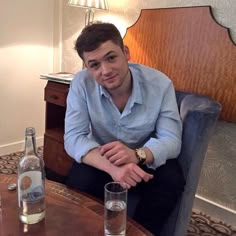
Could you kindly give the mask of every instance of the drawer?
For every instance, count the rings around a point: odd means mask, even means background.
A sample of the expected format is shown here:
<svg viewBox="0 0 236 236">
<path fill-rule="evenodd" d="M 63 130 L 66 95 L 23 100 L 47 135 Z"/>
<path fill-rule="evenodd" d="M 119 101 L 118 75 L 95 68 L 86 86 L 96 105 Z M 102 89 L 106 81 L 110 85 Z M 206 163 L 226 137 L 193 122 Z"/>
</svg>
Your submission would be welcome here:
<svg viewBox="0 0 236 236">
<path fill-rule="evenodd" d="M 66 100 L 69 88 L 68 85 L 54 83 L 50 82 L 52 83 L 48 83 L 48 84 L 45 88 L 45 97 L 44 99 L 46 102 L 53 103 L 53 104 L 65 107 L 66 105 Z"/>
<path fill-rule="evenodd" d="M 64 149 L 64 144 L 53 139 L 52 139 L 46 135 L 44 137 L 44 152 L 43 157 L 45 164 L 46 167 L 62 176 L 66 176 L 73 162 L 73 159 L 68 155 Z"/>
<path fill-rule="evenodd" d="M 66 105 L 66 100 L 67 94 L 65 92 L 57 90 L 50 89 L 46 88 L 45 91 L 45 101 L 51 103 L 61 106 L 65 107 Z"/>
</svg>

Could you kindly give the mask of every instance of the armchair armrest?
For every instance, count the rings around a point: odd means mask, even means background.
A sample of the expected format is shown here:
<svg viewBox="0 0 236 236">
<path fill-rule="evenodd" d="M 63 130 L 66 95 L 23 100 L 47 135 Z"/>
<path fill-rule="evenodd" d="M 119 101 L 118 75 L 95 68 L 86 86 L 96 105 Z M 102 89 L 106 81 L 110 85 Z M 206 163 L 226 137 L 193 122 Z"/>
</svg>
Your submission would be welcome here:
<svg viewBox="0 0 236 236">
<path fill-rule="evenodd" d="M 180 200 L 172 214 L 169 218 L 160 236 L 182 236 L 186 234 L 192 209 L 194 199 L 199 178 L 203 162 L 207 149 L 208 144 L 221 110 L 221 105 L 214 100 L 208 97 L 196 94 L 176 91 L 176 96 L 183 125 L 182 144 L 181 151 L 178 158 L 180 165 L 181 165 L 186 182 L 185 189 Z"/>
<path fill-rule="evenodd" d="M 190 172 L 190 166 L 194 166 L 195 172 L 199 172 L 196 176 L 191 176 L 197 178 L 197 183 L 200 174 L 200 169 L 206 152 L 210 137 L 212 134 L 215 125 L 221 110 L 221 105 L 214 100 L 208 97 L 196 94 L 186 94 L 182 99 L 179 105 L 180 114 L 183 124 L 182 145 L 181 152 L 178 158 L 183 170 L 186 180 L 188 179 L 188 175 L 194 173 Z M 198 167 L 198 171 L 196 169 Z"/>
</svg>

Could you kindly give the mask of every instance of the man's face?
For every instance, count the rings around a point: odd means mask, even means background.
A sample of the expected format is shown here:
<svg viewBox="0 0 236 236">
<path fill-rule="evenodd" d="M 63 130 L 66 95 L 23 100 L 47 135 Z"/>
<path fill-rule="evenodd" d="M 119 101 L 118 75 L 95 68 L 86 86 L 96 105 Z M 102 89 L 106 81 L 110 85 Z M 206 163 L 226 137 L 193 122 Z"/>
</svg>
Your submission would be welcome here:
<svg viewBox="0 0 236 236">
<path fill-rule="evenodd" d="M 92 76 L 97 82 L 97 83 L 101 85 L 111 92 L 120 88 L 126 84 L 125 82 L 130 79 L 130 74 L 128 66 L 128 61 L 130 57 L 128 48 L 125 47 L 123 51 L 120 47 L 109 40 L 101 44 L 98 48 L 93 51 L 89 52 L 84 52 L 83 55 L 84 62 L 89 72 Z"/>
</svg>

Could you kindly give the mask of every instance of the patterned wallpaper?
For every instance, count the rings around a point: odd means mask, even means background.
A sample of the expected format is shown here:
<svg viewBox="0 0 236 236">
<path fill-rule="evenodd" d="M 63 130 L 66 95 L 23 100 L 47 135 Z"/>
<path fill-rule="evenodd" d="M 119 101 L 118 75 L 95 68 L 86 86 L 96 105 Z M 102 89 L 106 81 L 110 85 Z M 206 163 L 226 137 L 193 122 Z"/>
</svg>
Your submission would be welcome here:
<svg viewBox="0 0 236 236">
<path fill-rule="evenodd" d="M 95 11 L 95 20 L 100 20 L 114 23 L 119 29 L 122 35 L 126 33 L 126 28 L 134 24 L 139 17 L 141 9 L 156 8 L 182 7 L 189 6 L 199 6 L 210 5 L 212 8 L 214 17 L 218 23 L 230 29 L 230 35 L 236 44 L 236 19 L 235 15 L 236 9 L 236 0 L 147 0 L 121 0 L 117 1 L 113 0 L 107 0 L 109 7 L 109 11 Z M 74 43 L 84 25 L 85 10 L 82 8 L 72 7 L 67 5 L 68 0 L 62 0 L 62 30 L 61 36 L 62 40 L 61 59 L 61 70 L 66 71 L 75 72 L 81 69 L 82 65 L 81 61 L 73 49 Z"/>
<path fill-rule="evenodd" d="M 219 122 L 214 135 L 211 141 L 203 167 L 198 187 L 197 194 L 209 200 L 236 211 L 236 184 L 235 186 L 236 174 L 235 170 L 236 168 L 236 124 L 232 124 L 223 122 Z M 213 14 L 217 22 L 230 29 L 230 36 L 236 44 L 236 0 L 151 0 L 108 0 L 109 7 L 109 11 L 95 11 L 95 19 L 112 22 L 117 26 L 124 36 L 126 28 L 134 24 L 138 17 L 141 9 L 154 8 L 161 8 L 178 7 L 211 5 Z M 57 68 L 61 68 L 62 71 L 66 71 L 75 72 L 81 69 L 81 61 L 73 49 L 74 42 L 84 25 L 84 9 L 67 6 L 67 0 L 61 0 L 61 16 L 60 21 L 62 22 L 61 35 L 57 37 L 62 39 L 61 48 L 61 58 L 59 58 Z"/>
</svg>

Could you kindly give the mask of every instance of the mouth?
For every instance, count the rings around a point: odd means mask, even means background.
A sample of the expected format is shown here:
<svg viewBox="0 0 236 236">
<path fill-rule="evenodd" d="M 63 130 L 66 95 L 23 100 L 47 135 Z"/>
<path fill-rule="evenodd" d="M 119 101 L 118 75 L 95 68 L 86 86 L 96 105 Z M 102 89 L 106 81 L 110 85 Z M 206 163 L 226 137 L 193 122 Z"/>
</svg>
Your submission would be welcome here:
<svg viewBox="0 0 236 236">
<path fill-rule="evenodd" d="M 103 79 L 103 81 L 110 81 L 114 79 L 117 75 L 112 75 L 114 76 L 110 76 Z"/>
</svg>

